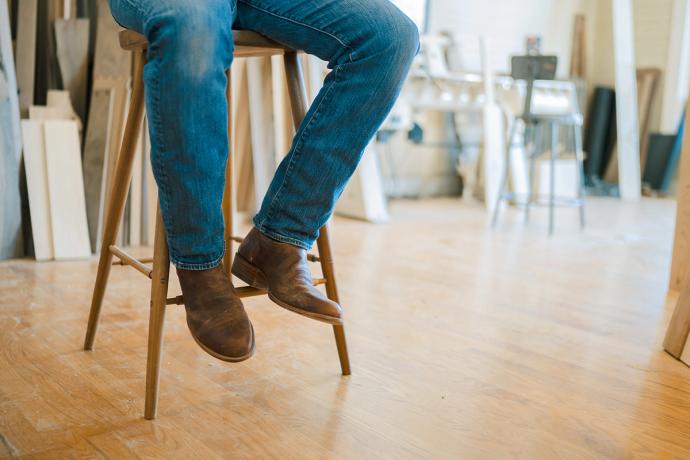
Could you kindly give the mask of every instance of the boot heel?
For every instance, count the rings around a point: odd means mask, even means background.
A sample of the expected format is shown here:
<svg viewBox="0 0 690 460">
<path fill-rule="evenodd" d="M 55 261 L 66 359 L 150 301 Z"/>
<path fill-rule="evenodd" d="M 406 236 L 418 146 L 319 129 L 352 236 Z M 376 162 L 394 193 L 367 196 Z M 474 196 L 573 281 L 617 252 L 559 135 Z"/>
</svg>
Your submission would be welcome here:
<svg viewBox="0 0 690 460">
<path fill-rule="evenodd" d="M 250 286 L 261 289 L 267 289 L 267 284 L 264 276 L 262 272 L 248 261 L 240 254 L 236 252 L 232 267 L 232 273 Z"/>
</svg>

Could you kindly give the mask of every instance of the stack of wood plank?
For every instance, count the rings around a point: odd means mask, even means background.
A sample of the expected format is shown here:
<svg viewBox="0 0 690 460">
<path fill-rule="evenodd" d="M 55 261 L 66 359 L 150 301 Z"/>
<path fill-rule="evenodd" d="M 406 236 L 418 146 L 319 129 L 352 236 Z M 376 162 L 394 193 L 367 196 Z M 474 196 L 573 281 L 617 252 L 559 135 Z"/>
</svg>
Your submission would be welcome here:
<svg viewBox="0 0 690 460">
<path fill-rule="evenodd" d="M 8 103 L 0 107 L 9 115 L 2 120 L 14 120 L 0 127 L 15 132 L 15 136 L 2 136 L 11 141 L 3 150 L 2 160 L 13 165 L 3 169 L 1 184 L 8 184 L 8 192 L 2 194 L 7 203 L 3 208 L 5 215 L 0 223 L 1 258 L 32 254 L 39 260 L 89 257 L 97 248 L 106 204 L 109 178 L 117 158 L 129 96 L 131 73 L 131 55 L 120 49 L 117 35 L 120 29 L 111 16 L 107 0 L 1 0 L 0 25 L 2 32 L 2 61 L 8 97 Z M 23 176 L 19 168 L 22 152 L 26 189 L 7 182 L 6 178 Z M 128 209 L 140 210 L 144 197 L 138 188 L 137 198 L 130 198 Z M 141 244 L 139 226 L 121 233 L 131 238 L 135 244 Z M 18 96 L 12 108 L 12 94 Z M 140 165 L 144 165 L 142 144 Z M 27 244 L 20 241 L 23 232 Z"/>
<path fill-rule="evenodd" d="M 30 117 L 21 121 L 24 157 L 35 255 L 37 260 L 58 260 L 89 257 L 91 250 L 89 242 L 81 164 L 80 123 L 71 106 L 60 105 L 70 98 L 48 96 L 49 106 L 30 106 Z"/>
<path fill-rule="evenodd" d="M 107 0 L 0 0 L 0 40 L 2 47 L 0 66 L 0 127 L 3 133 L 0 197 L 0 259 L 31 254 L 39 260 L 55 260 L 88 257 L 99 249 L 109 192 L 122 138 L 129 101 L 132 72 L 132 55 L 119 47 L 118 33 L 121 29 L 112 18 Z M 231 147 L 235 163 L 237 210 L 253 213 L 261 202 L 277 165 L 289 148 L 294 134 L 287 95 L 282 57 L 237 59 L 232 69 L 233 93 Z M 156 186 L 150 165 L 150 145 L 146 119 L 134 166 L 130 191 L 119 236 L 118 245 L 152 245 L 158 199 Z M 308 73 L 318 77 L 306 82 L 312 98 L 319 89 L 323 75 L 323 63 L 303 57 Z"/>
</svg>

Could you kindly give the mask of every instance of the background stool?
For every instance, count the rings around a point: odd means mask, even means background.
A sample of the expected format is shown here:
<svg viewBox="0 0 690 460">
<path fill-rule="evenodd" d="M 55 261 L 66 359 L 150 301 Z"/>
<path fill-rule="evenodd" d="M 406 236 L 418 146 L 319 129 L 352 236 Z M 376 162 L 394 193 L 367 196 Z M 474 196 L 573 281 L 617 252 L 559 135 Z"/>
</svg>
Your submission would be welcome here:
<svg viewBox="0 0 690 460">
<path fill-rule="evenodd" d="M 184 303 L 182 295 L 168 299 L 168 281 L 170 265 L 167 242 L 159 208 L 157 212 L 153 259 L 136 259 L 114 244 L 123 214 L 132 174 L 132 169 L 137 141 L 143 121 L 144 103 L 143 69 L 147 44 L 146 38 L 142 35 L 131 31 L 121 31 L 119 38 L 121 47 L 134 53 L 134 71 L 131 100 L 123 138 L 105 218 L 102 244 L 84 346 L 84 350 L 92 350 L 105 291 L 114 255 L 121 261 L 115 264 L 129 265 L 151 279 L 151 291 L 145 401 L 145 419 L 155 419 L 157 405 L 165 309 L 167 305 L 180 305 Z M 290 49 L 251 31 L 233 31 L 235 57 L 250 57 L 283 54 L 293 120 L 296 127 L 300 125 L 307 111 L 307 101 L 302 72 L 296 50 Z M 314 284 L 324 284 L 329 299 L 339 302 L 327 225 L 321 229 L 317 243 L 318 255 L 309 254 L 308 259 L 313 262 L 320 262 L 323 277 L 314 279 Z M 223 203 L 225 226 L 226 252 L 223 264 L 229 277 L 233 253 L 233 241 L 241 242 L 242 238 L 232 235 L 234 190 L 233 185 L 233 155 L 230 151 L 226 172 L 226 185 Z M 333 325 L 342 374 L 350 375 L 350 367 L 343 325 Z M 266 291 L 247 286 L 235 288 L 240 298 L 266 294 Z M 230 96 L 231 90 L 230 72 L 228 68 L 228 86 L 226 92 L 228 103 L 228 130 L 232 126 Z"/>
<path fill-rule="evenodd" d="M 571 105 L 575 106 L 576 111 L 553 114 L 547 113 L 534 113 L 532 99 L 535 80 L 553 80 L 555 76 L 557 60 L 555 56 L 530 55 L 528 56 L 513 56 L 511 63 L 511 77 L 516 80 L 526 80 L 527 84 L 523 112 L 511 125 L 506 146 L 506 154 L 500 187 L 492 218 L 492 226 L 496 225 L 500 208 L 500 202 L 505 201 L 523 204 L 525 208 L 525 220 L 529 220 L 529 212 L 532 204 L 543 204 L 543 198 L 533 193 L 536 160 L 540 156 L 541 134 L 548 128 L 551 135 L 549 163 L 549 193 L 546 200 L 549 210 L 549 234 L 553 234 L 555 206 L 579 207 L 580 227 L 584 228 L 585 222 L 584 209 L 585 181 L 584 183 L 582 132 L 583 118 L 577 107 L 577 99 L 572 100 Z M 561 127 L 571 128 L 576 166 L 577 194 L 576 198 L 557 197 L 555 193 L 555 167 L 558 154 L 558 141 Z M 524 198 L 515 193 L 507 191 L 508 178 L 510 174 L 511 147 L 517 132 L 517 125 L 520 120 L 525 124 L 525 149 L 529 164 L 527 179 L 527 193 Z M 528 136 L 531 140 L 532 149 L 529 148 Z"/>
</svg>

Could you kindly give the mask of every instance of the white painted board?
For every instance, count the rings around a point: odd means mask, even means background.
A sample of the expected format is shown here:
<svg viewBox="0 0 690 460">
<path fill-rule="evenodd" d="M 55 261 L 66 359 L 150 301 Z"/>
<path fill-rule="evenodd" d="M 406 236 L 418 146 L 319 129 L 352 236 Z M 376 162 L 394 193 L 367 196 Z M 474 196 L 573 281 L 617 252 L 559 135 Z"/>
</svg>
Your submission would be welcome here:
<svg viewBox="0 0 690 460">
<path fill-rule="evenodd" d="M 619 183 L 621 199 L 632 201 L 638 201 L 641 196 L 641 187 L 638 114 L 637 103 L 637 90 L 633 17 L 633 9 L 632 0 L 613 0 L 613 21 L 615 62 L 617 137 Z"/>
<path fill-rule="evenodd" d="M 76 121 L 56 120 L 44 121 L 44 129 L 47 173 L 54 252 L 56 260 L 83 258 L 88 258 L 91 254 L 87 222 L 80 148 L 80 141 Z"/>
<path fill-rule="evenodd" d="M 38 261 L 52 260 L 54 256 L 48 188 L 48 183 L 45 156 L 45 145 L 42 122 L 34 120 L 22 120 L 21 125 L 24 150 L 24 160 L 29 202 L 35 257 Z"/>
<path fill-rule="evenodd" d="M 554 163 L 554 180 L 555 196 L 561 198 L 574 199 L 578 198 L 578 178 L 577 163 L 575 159 L 556 159 Z M 538 176 L 537 180 L 538 186 L 537 190 L 540 197 L 548 197 L 550 193 L 550 162 L 547 157 L 538 161 Z"/>
<path fill-rule="evenodd" d="M 338 215 L 359 219 L 375 223 L 383 223 L 389 220 L 387 205 L 381 172 L 379 166 L 375 142 L 371 141 L 366 148 L 363 157 L 354 174 L 337 203 L 335 211 Z"/>
</svg>

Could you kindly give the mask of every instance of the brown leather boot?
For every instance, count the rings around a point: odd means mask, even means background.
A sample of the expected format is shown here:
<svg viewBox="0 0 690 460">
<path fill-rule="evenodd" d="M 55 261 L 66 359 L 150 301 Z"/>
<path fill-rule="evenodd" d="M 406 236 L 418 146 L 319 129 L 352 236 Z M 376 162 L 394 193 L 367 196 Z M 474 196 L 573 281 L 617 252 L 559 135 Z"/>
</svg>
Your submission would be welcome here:
<svg viewBox="0 0 690 460">
<path fill-rule="evenodd" d="M 314 286 L 307 262 L 305 250 L 293 245 L 276 241 L 260 233 L 257 229 L 253 228 L 239 247 L 233 262 L 232 273 L 251 286 L 267 290 L 270 298 L 278 305 L 296 313 L 331 324 L 342 324 L 342 311 L 339 304 L 330 300 Z"/>
<path fill-rule="evenodd" d="M 211 355 L 224 361 L 237 362 L 245 360 L 253 355 L 255 348 L 255 343 L 253 327 L 245 311 L 240 298 L 236 294 L 231 283 L 221 266 L 206 270 L 192 270 L 176 269 L 182 290 L 185 305 L 188 327 L 193 338 L 202 349 Z"/>
</svg>

